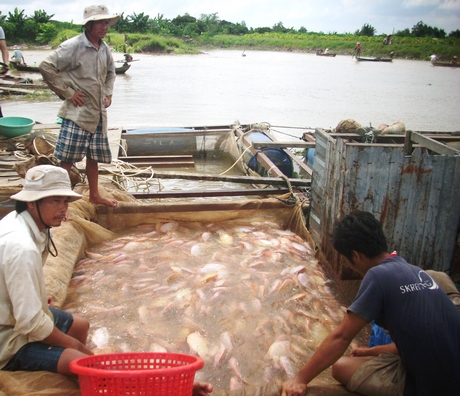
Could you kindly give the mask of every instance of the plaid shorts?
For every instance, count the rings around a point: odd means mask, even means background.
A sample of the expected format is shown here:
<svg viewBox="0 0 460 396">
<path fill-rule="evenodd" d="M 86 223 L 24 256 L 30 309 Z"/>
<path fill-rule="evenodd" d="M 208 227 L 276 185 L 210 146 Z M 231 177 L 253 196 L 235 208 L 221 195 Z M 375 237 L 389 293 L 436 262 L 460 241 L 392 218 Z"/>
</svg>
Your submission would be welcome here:
<svg viewBox="0 0 460 396">
<path fill-rule="evenodd" d="M 63 162 L 75 163 L 81 161 L 85 156 L 89 159 L 96 162 L 109 164 L 112 160 L 112 157 L 107 134 L 102 132 L 102 119 L 99 123 L 95 132 L 91 133 L 80 127 L 72 121 L 67 119 L 63 119 L 57 143 L 55 149 L 54 156 L 59 160 Z"/>
<path fill-rule="evenodd" d="M 17 371 L 21 370 L 32 371 L 44 371 L 57 372 L 57 368 L 59 360 L 65 348 L 58 346 L 52 346 L 39 342 L 32 342 L 26 344 L 18 350 L 18 351 L 8 362 L 2 370 L 7 371 Z M 49 306 L 54 318 L 54 325 L 60 330 L 65 333 L 69 331 L 73 323 L 73 316 L 69 313 Z"/>
</svg>

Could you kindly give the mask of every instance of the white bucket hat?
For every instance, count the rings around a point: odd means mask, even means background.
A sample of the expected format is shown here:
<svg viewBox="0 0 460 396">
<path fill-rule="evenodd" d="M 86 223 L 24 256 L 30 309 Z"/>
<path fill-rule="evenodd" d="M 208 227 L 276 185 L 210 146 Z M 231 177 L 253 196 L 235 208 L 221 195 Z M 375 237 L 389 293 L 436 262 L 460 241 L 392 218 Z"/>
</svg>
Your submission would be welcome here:
<svg viewBox="0 0 460 396">
<path fill-rule="evenodd" d="M 76 193 L 72 190 L 69 176 L 67 171 L 59 167 L 51 165 L 39 165 L 28 170 L 25 176 L 25 182 L 23 190 L 9 198 L 25 202 L 33 202 L 47 197 L 56 196 L 65 196 L 69 197 L 71 202 L 82 198 L 81 194 Z"/>
<path fill-rule="evenodd" d="M 109 26 L 114 25 L 118 20 L 120 16 L 116 15 L 110 14 L 108 8 L 104 5 L 92 5 L 85 8 L 84 11 L 83 21 L 79 24 L 84 25 L 91 21 L 105 20 L 109 20 Z"/>
</svg>

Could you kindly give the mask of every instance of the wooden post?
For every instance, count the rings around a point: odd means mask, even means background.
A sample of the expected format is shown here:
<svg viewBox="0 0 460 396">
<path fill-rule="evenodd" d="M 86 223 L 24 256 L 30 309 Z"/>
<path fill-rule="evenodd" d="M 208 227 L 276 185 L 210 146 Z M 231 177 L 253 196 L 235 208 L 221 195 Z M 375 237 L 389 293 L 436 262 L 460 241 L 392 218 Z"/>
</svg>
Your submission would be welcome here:
<svg viewBox="0 0 460 396">
<path fill-rule="evenodd" d="M 410 156 L 412 153 L 413 147 L 411 138 L 412 132 L 413 131 L 407 130 L 405 135 L 404 146 L 404 151 L 406 156 Z"/>
</svg>

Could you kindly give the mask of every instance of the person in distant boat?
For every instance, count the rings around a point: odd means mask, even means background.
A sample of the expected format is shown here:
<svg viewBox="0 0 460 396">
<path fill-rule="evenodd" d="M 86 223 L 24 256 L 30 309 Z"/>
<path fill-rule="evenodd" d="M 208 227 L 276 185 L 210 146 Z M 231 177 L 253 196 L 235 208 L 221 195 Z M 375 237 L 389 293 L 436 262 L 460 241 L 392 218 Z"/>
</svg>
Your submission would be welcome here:
<svg viewBox="0 0 460 396">
<path fill-rule="evenodd" d="M 453 57 L 451 61 L 451 64 L 456 65 L 457 65 L 457 56 L 456 55 L 454 56 Z"/>
<path fill-rule="evenodd" d="M 363 276 L 358 293 L 338 327 L 327 336 L 310 359 L 294 377 L 283 382 L 281 396 L 300 396 L 305 394 L 309 382 L 324 370 L 332 365 L 332 376 L 349 390 L 364 395 L 435 395 L 452 396 L 457 395 L 460 388 L 460 355 L 458 351 L 460 343 L 460 317 L 459 312 L 446 293 L 426 271 L 408 263 L 395 252 L 388 254 L 388 246 L 381 223 L 369 212 L 358 211 L 343 218 L 335 227 L 332 238 L 332 244 L 348 266 Z M 381 346 L 378 356 L 343 356 L 353 339 L 372 320 L 388 331 L 394 343 Z"/>
<path fill-rule="evenodd" d="M 60 166 L 70 172 L 74 163 L 81 161 L 86 155 L 86 174 L 88 178 L 89 190 L 89 201 L 94 204 L 101 204 L 113 207 L 117 206 L 117 201 L 104 197 L 99 193 L 98 184 L 98 163 L 111 164 L 112 158 L 107 133 L 107 108 L 111 105 L 115 78 L 116 78 L 115 65 L 109 46 L 102 40 L 106 35 L 110 26 L 114 25 L 118 20 L 120 16 L 110 14 L 106 6 L 102 5 L 93 5 L 85 8 L 81 25 L 85 26 L 83 33 L 64 42 L 40 64 L 39 69 L 46 83 L 64 102 L 58 113 L 58 117 L 63 119 L 54 155 L 60 161 Z"/>
<path fill-rule="evenodd" d="M 48 371 L 70 376 L 75 376 L 69 369 L 70 360 L 94 354 L 86 345 L 89 323 L 86 319 L 52 307 L 46 291 L 43 269 L 48 253 L 57 257 L 57 249 L 53 242 L 50 231 L 51 227 L 59 227 L 66 217 L 68 204 L 82 197 L 72 190 L 68 173 L 62 168 L 51 165 L 40 165 L 27 170 L 22 190 L 10 197 L 15 201 L 15 209 L 0 221 L 0 304 L 0 368 L 5 371 Z"/>
<path fill-rule="evenodd" d="M 360 42 L 357 42 L 356 46 L 355 47 L 355 53 L 356 57 L 359 57 L 361 52 L 361 46 Z"/>
<path fill-rule="evenodd" d="M 393 43 L 391 37 L 391 35 L 388 35 L 384 38 L 383 43 L 385 45 L 391 45 Z"/>
<path fill-rule="evenodd" d="M 437 56 L 436 54 L 432 54 L 430 57 L 430 60 L 432 64 L 435 64 L 437 60 Z"/>
<path fill-rule="evenodd" d="M 327 47 L 324 51 L 324 54 L 329 54 L 329 50 Z"/>
<path fill-rule="evenodd" d="M 11 58 L 11 63 L 16 64 L 16 65 L 25 64 L 25 59 L 22 53 L 17 46 L 14 46 L 13 48 L 14 50 L 13 55 Z"/>
</svg>

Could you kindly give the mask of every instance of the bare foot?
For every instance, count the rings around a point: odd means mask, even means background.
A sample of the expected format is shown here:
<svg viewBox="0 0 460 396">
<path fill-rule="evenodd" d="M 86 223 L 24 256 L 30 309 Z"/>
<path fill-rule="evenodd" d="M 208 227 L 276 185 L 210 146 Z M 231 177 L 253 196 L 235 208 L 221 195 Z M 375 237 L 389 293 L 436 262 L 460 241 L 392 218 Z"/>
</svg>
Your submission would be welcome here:
<svg viewBox="0 0 460 396">
<path fill-rule="evenodd" d="M 206 396 L 213 391 L 213 387 L 211 384 L 207 383 L 199 382 L 195 382 L 193 386 L 193 396 Z"/>
<path fill-rule="evenodd" d="M 118 202 L 117 201 L 113 199 L 105 198 L 99 195 L 100 196 L 94 197 L 90 197 L 90 202 L 94 204 L 100 204 L 112 207 L 116 207 L 118 204 Z"/>
</svg>

